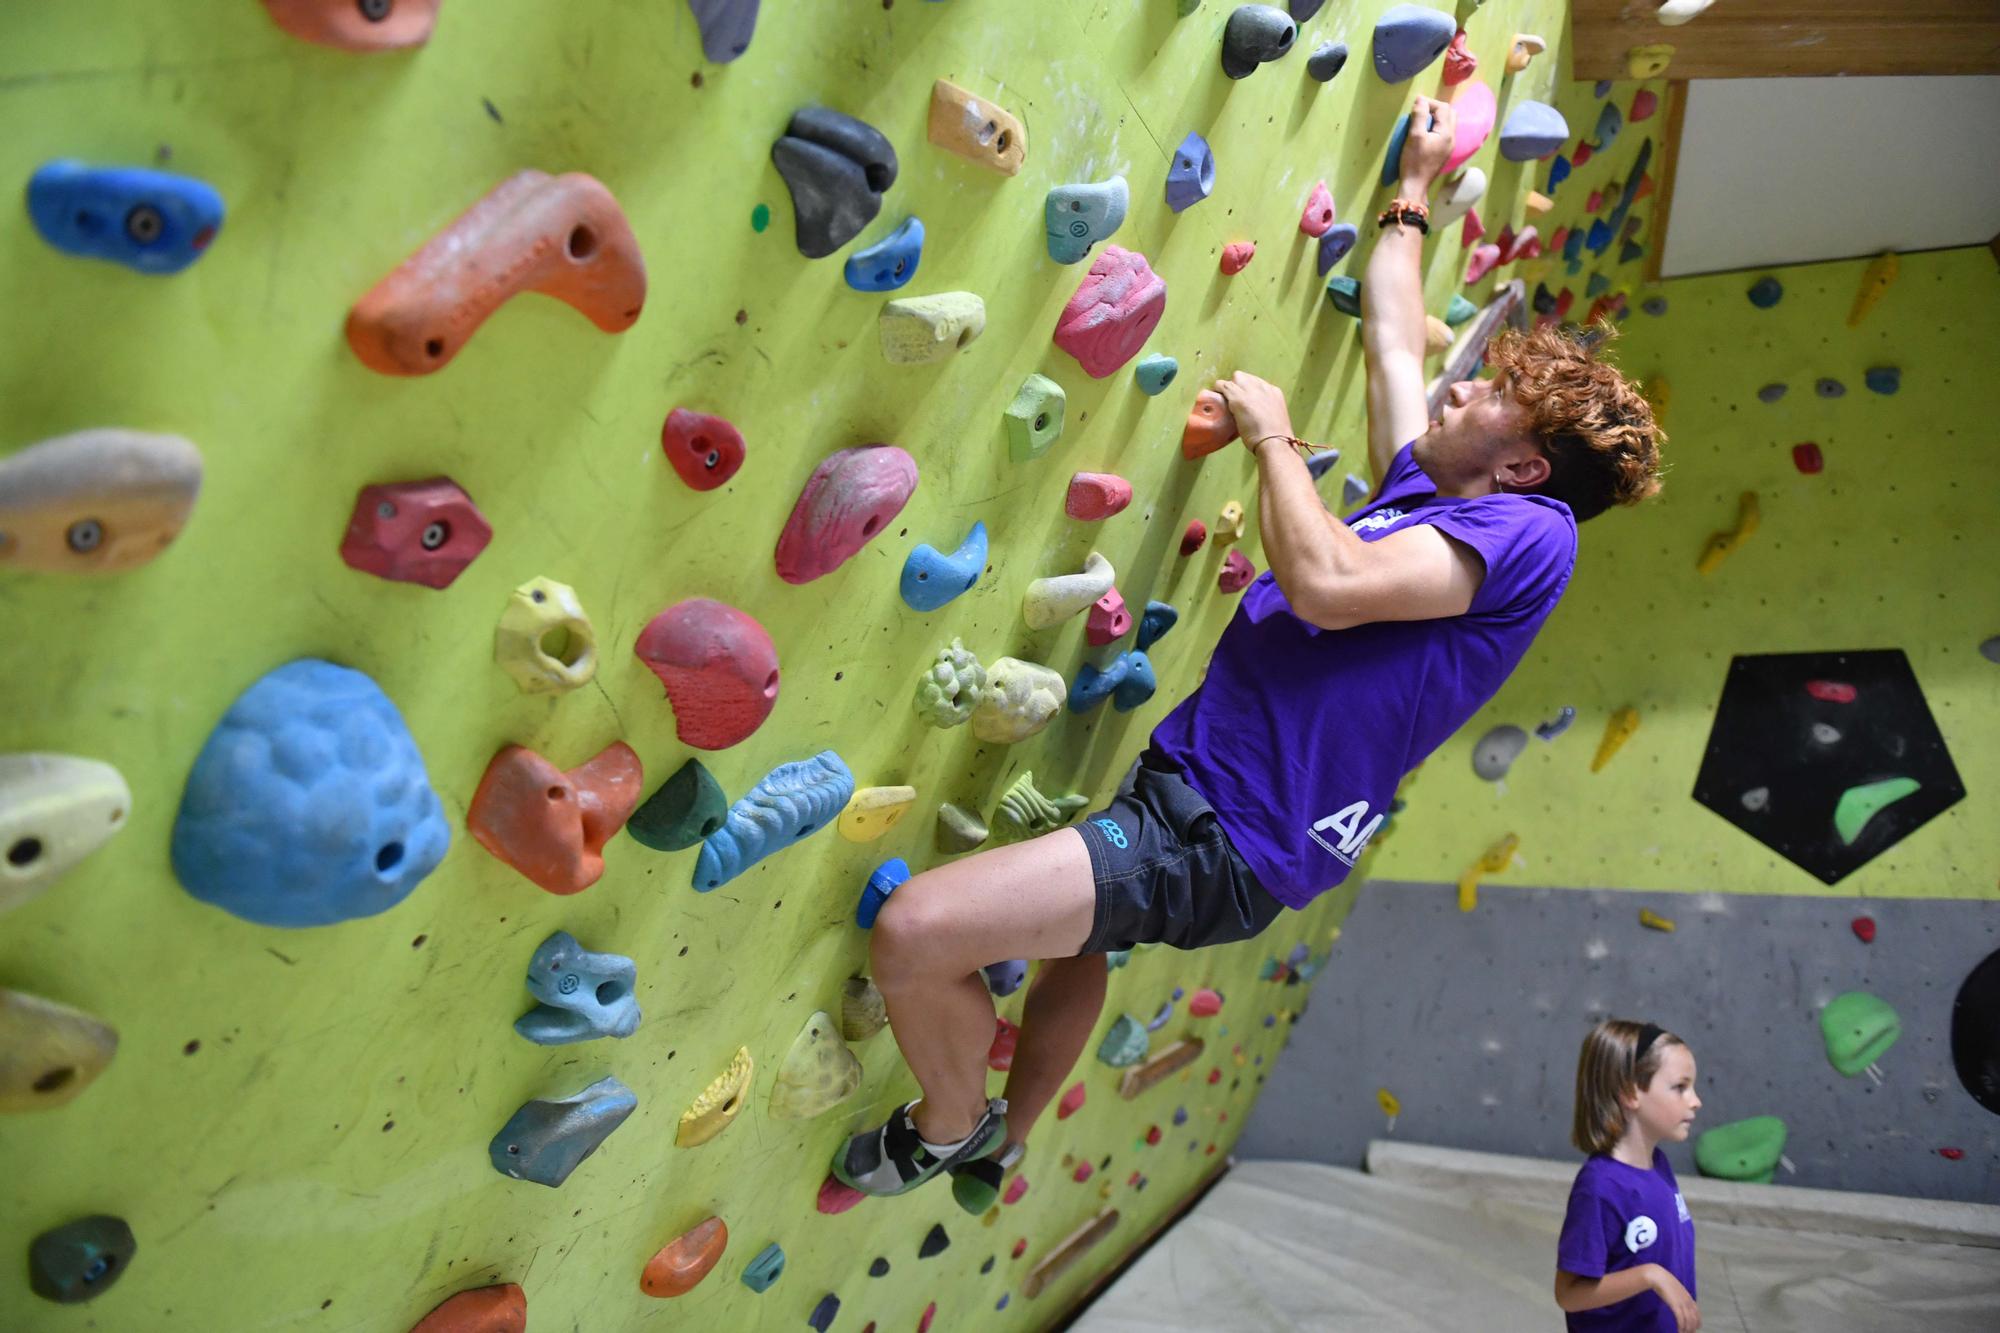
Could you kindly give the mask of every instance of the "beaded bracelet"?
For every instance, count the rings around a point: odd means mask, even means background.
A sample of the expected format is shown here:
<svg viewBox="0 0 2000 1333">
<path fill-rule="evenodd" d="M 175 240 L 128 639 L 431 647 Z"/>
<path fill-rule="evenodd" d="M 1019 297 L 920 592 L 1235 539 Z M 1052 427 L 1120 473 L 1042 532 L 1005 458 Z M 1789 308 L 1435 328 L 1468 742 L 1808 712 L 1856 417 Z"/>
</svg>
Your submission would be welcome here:
<svg viewBox="0 0 2000 1333">
<path fill-rule="evenodd" d="M 1415 226 L 1426 237 L 1429 233 L 1429 209 L 1424 203 L 1396 198 L 1378 217 L 1378 227 L 1385 227 L 1394 223 Z"/>
</svg>

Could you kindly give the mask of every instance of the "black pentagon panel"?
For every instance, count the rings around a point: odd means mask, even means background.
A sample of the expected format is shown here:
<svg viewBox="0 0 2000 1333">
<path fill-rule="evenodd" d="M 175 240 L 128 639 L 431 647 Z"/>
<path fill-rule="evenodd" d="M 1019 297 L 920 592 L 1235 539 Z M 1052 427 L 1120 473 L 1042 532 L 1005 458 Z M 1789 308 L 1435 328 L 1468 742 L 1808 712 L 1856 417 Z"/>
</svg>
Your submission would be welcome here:
<svg viewBox="0 0 2000 1333">
<path fill-rule="evenodd" d="M 1964 787 L 1905 654 L 1894 649 L 1738 656 L 1731 662 L 1693 794 L 1694 799 L 1828 885 L 1836 882 L 1910 835 L 1965 796 Z"/>
<path fill-rule="evenodd" d="M 2000 1116 L 2000 950 L 1996 950 L 1972 970 L 1961 988 L 1954 1005 L 1951 1029 L 1951 1048 L 1954 1067 L 1966 1091 L 1986 1109 Z"/>
</svg>

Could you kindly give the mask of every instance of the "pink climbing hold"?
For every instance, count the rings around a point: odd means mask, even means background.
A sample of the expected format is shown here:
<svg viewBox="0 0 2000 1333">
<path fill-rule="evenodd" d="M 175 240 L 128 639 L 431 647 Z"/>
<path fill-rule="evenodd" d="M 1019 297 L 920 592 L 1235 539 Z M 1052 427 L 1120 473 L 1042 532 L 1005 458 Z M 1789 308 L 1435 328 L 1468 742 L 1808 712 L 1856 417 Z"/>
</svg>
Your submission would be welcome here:
<svg viewBox="0 0 2000 1333">
<path fill-rule="evenodd" d="M 1522 258 L 1531 258 L 1540 253 L 1539 240 L 1536 227 L 1528 225 L 1517 236 L 1510 227 L 1504 228 L 1498 241 L 1500 252 L 1500 263 L 1510 263 Z M 1527 251 L 1530 244 L 1534 247 L 1532 255 Z"/>
<path fill-rule="evenodd" d="M 1558 252 L 1562 251 L 1570 233 L 1568 225 L 1557 229 L 1551 236 L 1549 240 L 1549 249 Z"/>
<path fill-rule="evenodd" d="M 863 1192 L 845 1184 L 834 1175 L 829 1174 L 822 1183 L 817 1196 L 817 1209 L 821 1214 L 834 1215 L 844 1213 L 867 1197 Z"/>
<path fill-rule="evenodd" d="M 1254 242 L 1232 242 L 1224 246 L 1220 262 L 1221 272 L 1226 275 L 1233 275 L 1242 271 L 1249 263 L 1254 256 L 1256 249 Z"/>
<path fill-rule="evenodd" d="M 988 1053 L 987 1062 L 990 1069 L 1000 1073 L 1010 1071 L 1015 1052 L 1019 1030 L 1018 1026 L 1001 1017 L 996 1017 L 996 1031 Z"/>
<path fill-rule="evenodd" d="M 1188 1011 L 1191 1016 L 1199 1018 L 1212 1016 L 1220 1012 L 1223 1002 L 1222 996 L 1211 988 L 1200 988 L 1189 998 Z"/>
<path fill-rule="evenodd" d="M 1793 447 L 1792 456 L 1795 467 L 1800 473 L 1810 475 L 1823 471 L 1824 459 L 1820 446 L 1812 442 L 1802 442 Z"/>
<path fill-rule="evenodd" d="M 1442 82 L 1444 86 L 1450 87 L 1462 84 L 1476 73 L 1478 66 L 1477 58 L 1467 48 L 1468 37 L 1465 30 L 1461 27 L 1454 35 L 1444 54 Z"/>
<path fill-rule="evenodd" d="M 1065 1092 L 1059 1102 L 1057 1110 L 1058 1119 L 1066 1119 L 1083 1106 L 1086 1099 L 1086 1086 L 1080 1080 Z"/>
<path fill-rule="evenodd" d="M 1854 702 L 1858 695 L 1856 687 L 1847 683 L 1818 679 L 1807 681 L 1805 686 L 1806 692 L 1814 699 L 1824 702 L 1845 704 Z"/>
<path fill-rule="evenodd" d="M 1468 265 L 1465 280 L 1467 285 L 1475 284 L 1485 277 L 1500 262 L 1501 250 L 1497 244 L 1487 243 L 1474 247 Z"/>
<path fill-rule="evenodd" d="M 833 571 L 879 534 L 902 509 L 918 484 L 918 464 L 905 450 L 887 443 L 840 448 L 821 461 L 807 481 L 776 545 L 775 562 L 778 575 L 789 584 L 805 584 Z"/>
<path fill-rule="evenodd" d="M 1588 142 L 1580 140 L 1572 156 L 1572 168 L 1579 168 L 1589 161 L 1594 151 Z"/>
<path fill-rule="evenodd" d="M 1591 191 L 1586 200 L 1586 211 L 1594 213 L 1601 209 L 1604 199 L 1603 191 L 1599 189 Z"/>
<path fill-rule="evenodd" d="M 1958 1161 L 1963 1159 L 1965 1154 L 1963 1149 L 1956 1147 L 1941 1147 L 1935 1150 L 1939 1156 L 1951 1161 Z"/>
<path fill-rule="evenodd" d="M 1165 314 L 1167 287 L 1141 254 L 1108 244 L 1066 305 L 1054 333 L 1055 344 L 1076 359 L 1091 378 L 1102 379 L 1114 373 L 1140 351 Z"/>
<path fill-rule="evenodd" d="M 1219 1067 L 1211 1068 L 1210 1074 L 1206 1080 L 1208 1084 L 1213 1085 L 1217 1084 L 1221 1081 L 1222 1073 Z"/>
<path fill-rule="evenodd" d="M 1019 1237 L 1012 1248 L 1011 1257 L 1018 1260 L 1025 1254 L 1028 1246 L 1027 1237 Z"/>
<path fill-rule="evenodd" d="M 1179 554 L 1184 557 L 1191 555 L 1200 550 L 1207 540 L 1208 532 L 1205 523 L 1198 519 L 1190 521 L 1183 533 L 1179 547 Z"/>
<path fill-rule="evenodd" d="M 1072 476 L 1065 501 L 1065 510 L 1069 517 L 1082 521 L 1099 521 L 1121 512 L 1131 501 L 1133 493 L 1131 484 L 1120 476 L 1079 471 Z"/>
<path fill-rule="evenodd" d="M 744 439 L 735 426 L 723 418 L 676 407 L 667 417 L 662 430 L 662 448 L 668 460 L 684 483 L 696 491 L 708 491 L 727 483 L 742 466 L 746 451 Z"/>
<path fill-rule="evenodd" d="M 779 660 L 771 637 L 756 619 L 734 606 L 707 598 L 689 598 L 662 611 L 648 623 L 635 642 L 634 653 L 660 679 L 673 708 L 677 736 L 683 744 L 706 750 L 724 750 L 748 738 L 769 717 L 780 689 Z"/>
<path fill-rule="evenodd" d="M 1634 95 L 1627 118 L 1628 123 L 1637 123 L 1649 119 L 1656 111 L 1658 102 L 1657 95 L 1650 89 L 1640 88 Z"/>
<path fill-rule="evenodd" d="M 1086 641 L 1093 646 L 1104 646 L 1122 638 L 1133 629 L 1133 619 L 1120 592 L 1114 587 L 1092 605 L 1086 621 Z"/>
<path fill-rule="evenodd" d="M 1558 295 L 1555 304 L 1554 315 L 1555 319 L 1560 320 L 1564 319 L 1573 305 L 1575 298 L 1575 294 L 1569 287 L 1564 287 Z"/>
<path fill-rule="evenodd" d="M 1307 201 L 1301 216 L 1299 227 L 1305 235 L 1315 238 L 1323 236 L 1332 226 L 1336 219 L 1335 205 L 1325 181 L 1321 180 L 1315 186 Z"/>
<path fill-rule="evenodd" d="M 1872 917 L 1864 915 L 1854 918 L 1851 924 L 1851 928 L 1857 939 L 1864 943 L 1873 943 L 1876 933 L 1876 923 Z"/>
<path fill-rule="evenodd" d="M 930 1302 L 925 1308 L 919 1322 L 917 1333 L 929 1333 L 936 1313 L 937 1307 L 935 1302 Z"/>
<path fill-rule="evenodd" d="M 1029 1187 L 1029 1182 L 1025 1175 L 1017 1174 L 1009 1184 L 1002 1197 L 1002 1202 L 1007 1205 L 1016 1204 L 1025 1194 Z"/>
<path fill-rule="evenodd" d="M 1446 176 L 1454 173 L 1473 156 L 1492 134 L 1497 110 L 1497 100 L 1493 91 L 1484 81 L 1473 78 L 1457 86 L 1450 99 L 1455 112 L 1454 145 L 1442 171 Z"/>
<path fill-rule="evenodd" d="M 1094 1173 L 1094 1166 L 1088 1161 L 1082 1161 L 1077 1164 L 1072 1177 L 1075 1182 L 1080 1183 L 1088 1181 Z"/>
<path fill-rule="evenodd" d="M 1254 564 L 1238 550 L 1232 548 L 1227 555 L 1224 565 L 1218 575 L 1217 584 L 1219 591 L 1225 594 L 1234 594 L 1240 592 L 1256 578 L 1258 572 Z"/>
<path fill-rule="evenodd" d="M 1469 247 L 1475 244 L 1487 233 L 1476 207 L 1468 210 L 1461 227 L 1462 248 Z"/>
</svg>

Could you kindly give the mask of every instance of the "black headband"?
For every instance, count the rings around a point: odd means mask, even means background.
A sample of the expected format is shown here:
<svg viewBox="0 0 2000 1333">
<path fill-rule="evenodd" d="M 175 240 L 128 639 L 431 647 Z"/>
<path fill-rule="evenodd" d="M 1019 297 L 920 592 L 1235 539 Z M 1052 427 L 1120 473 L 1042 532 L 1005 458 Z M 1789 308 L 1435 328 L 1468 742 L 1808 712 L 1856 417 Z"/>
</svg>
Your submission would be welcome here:
<svg viewBox="0 0 2000 1333">
<path fill-rule="evenodd" d="M 1665 1034 L 1665 1030 L 1656 1025 L 1649 1023 L 1642 1026 L 1635 1048 L 1633 1059 L 1635 1067 L 1644 1059 L 1649 1049 Z"/>
</svg>

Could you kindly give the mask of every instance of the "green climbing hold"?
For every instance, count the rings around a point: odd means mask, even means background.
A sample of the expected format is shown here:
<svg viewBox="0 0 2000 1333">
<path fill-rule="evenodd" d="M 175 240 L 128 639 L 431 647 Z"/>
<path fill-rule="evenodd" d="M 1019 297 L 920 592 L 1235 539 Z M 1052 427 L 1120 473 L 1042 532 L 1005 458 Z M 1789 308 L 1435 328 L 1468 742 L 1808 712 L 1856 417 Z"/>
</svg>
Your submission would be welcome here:
<svg viewBox="0 0 2000 1333">
<path fill-rule="evenodd" d="M 1108 951 L 1105 955 L 1107 970 L 1116 970 L 1127 965 L 1130 960 L 1132 949 Z"/>
<path fill-rule="evenodd" d="M 759 203 L 753 210 L 751 217 L 751 224 L 754 232 L 761 233 L 768 228 L 771 217 L 771 211 L 767 204 Z"/>
<path fill-rule="evenodd" d="M 1697 1166 L 1703 1176 L 1741 1182 L 1771 1183 L 1787 1138 L 1786 1123 L 1777 1116 L 1763 1115 L 1721 1125 L 1703 1132 L 1695 1139 L 1694 1154 Z"/>
<path fill-rule="evenodd" d="M 1444 318 L 1447 325 L 1455 328 L 1470 319 L 1478 313 L 1478 307 L 1461 294 L 1454 293 Z"/>
<path fill-rule="evenodd" d="M 1900 1036 L 1900 1019 L 1893 1007 L 1878 997 L 1866 992 L 1852 991 L 1835 997 L 1821 1012 L 1820 1025 L 1829 1061 L 1842 1076 L 1851 1077 L 1866 1070 L 1886 1053 Z"/>
<path fill-rule="evenodd" d="M 940 650 L 931 665 L 920 678 L 914 697 L 914 706 L 918 716 L 931 726 L 946 729 L 963 724 L 970 718 L 983 697 L 987 682 L 987 672 L 975 654 L 965 648 L 961 640 L 955 636 L 948 646 Z"/>
<path fill-rule="evenodd" d="M 949 854 L 956 854 L 971 851 L 985 842 L 990 835 L 986 825 L 976 814 L 969 812 L 954 804 L 947 802 L 940 805 L 937 815 L 935 844 L 938 851 Z"/>
<path fill-rule="evenodd" d="M 1835 827 L 1844 845 L 1853 845 L 1870 820 L 1885 807 L 1917 791 L 1921 785 L 1915 780 L 1905 777 L 1898 777 L 1849 788 L 1840 795 L 1834 816 Z"/>
<path fill-rule="evenodd" d="M 690 759 L 632 814 L 625 825 L 628 832 L 645 846 L 660 851 L 677 851 L 697 844 L 724 826 L 730 805 L 716 780 L 698 760 Z"/>
<path fill-rule="evenodd" d="M 1144 1024 L 1128 1014 L 1121 1014 L 1098 1048 L 1096 1057 L 1103 1063 L 1115 1069 L 1138 1064 L 1147 1055 L 1149 1036 Z"/>
<path fill-rule="evenodd" d="M 996 811 L 996 820 L 1007 841 L 1019 841 L 1049 833 L 1065 824 L 1089 803 L 1086 796 L 1071 794 L 1052 799 L 1044 795 L 1034 786 L 1032 771 L 1024 771 L 1002 796 Z"/>
</svg>

